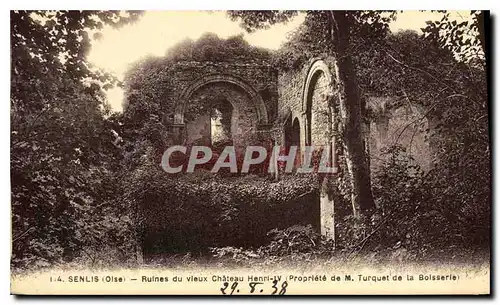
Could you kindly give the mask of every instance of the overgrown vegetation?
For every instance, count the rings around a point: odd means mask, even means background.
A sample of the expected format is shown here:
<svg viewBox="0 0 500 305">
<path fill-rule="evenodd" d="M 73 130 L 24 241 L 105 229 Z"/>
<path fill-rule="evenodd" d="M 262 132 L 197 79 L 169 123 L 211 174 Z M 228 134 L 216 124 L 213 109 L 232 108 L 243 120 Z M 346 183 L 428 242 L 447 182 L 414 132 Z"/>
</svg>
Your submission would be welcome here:
<svg viewBox="0 0 500 305">
<path fill-rule="evenodd" d="M 351 28 L 351 38 L 349 47 L 353 60 L 359 87 L 365 96 L 391 96 L 391 109 L 407 103 L 424 107 L 426 113 L 422 117 L 407 124 L 419 126 L 425 120 L 436 122 L 428 130 L 428 140 L 435 153 L 432 168 L 429 172 L 423 172 L 406 152 L 407 147 L 400 146 L 397 142 L 386 148 L 386 162 L 378 172 L 371 174 L 375 178 L 373 186 L 377 209 L 374 215 L 357 217 L 347 216 L 336 223 L 336 255 L 351 258 L 358 255 L 376 255 L 378 259 L 431 260 L 464 257 L 488 253 L 490 232 L 491 177 L 488 123 L 487 88 L 484 49 L 484 12 L 472 12 L 472 20 L 460 22 L 450 20 L 450 14 L 446 12 L 441 20 L 428 22 L 423 35 L 408 31 L 391 34 L 383 24 L 388 21 L 383 19 L 376 20 L 370 25 Z M 330 54 L 328 38 L 331 33 L 327 24 L 328 12 L 319 12 L 315 14 L 307 14 L 305 23 L 292 34 L 289 40 L 273 57 L 274 64 L 282 70 L 301 69 L 311 57 L 324 57 Z M 261 26 L 261 20 L 267 20 L 271 24 L 288 20 L 294 13 L 286 12 L 275 12 L 270 18 L 259 13 L 248 13 L 241 11 L 232 14 L 235 19 L 240 18 L 243 24 L 251 29 Z M 368 111 L 365 118 L 369 121 L 376 113 Z M 468 35 L 468 39 L 461 38 L 464 33 Z M 364 18 L 361 13 L 353 17 Z"/>
<path fill-rule="evenodd" d="M 188 39 L 180 42 L 167 50 L 165 56 L 159 57 L 148 57 L 133 63 L 127 72 L 124 79 L 125 99 L 123 121 L 125 133 L 133 133 L 148 124 L 152 124 L 160 119 L 159 115 L 161 112 L 161 122 L 165 124 L 172 123 L 175 103 L 172 99 L 172 91 L 177 89 L 176 80 L 172 75 L 177 68 L 174 63 L 183 62 L 205 62 L 256 63 L 268 63 L 271 59 L 271 52 L 265 49 L 252 46 L 241 35 L 233 36 L 223 39 L 212 33 L 205 33 L 195 41 Z M 187 120 L 199 113 L 203 113 L 215 105 L 199 103 L 189 103 L 190 110 L 185 112 Z M 224 113 L 225 103 L 218 103 L 217 107 Z M 133 138 L 135 135 L 130 134 Z"/>
<path fill-rule="evenodd" d="M 129 187 L 125 194 L 126 199 L 140 209 L 141 220 L 140 221 L 145 240 L 145 251 L 149 253 L 168 252 L 175 253 L 190 251 L 201 253 L 207 253 L 209 247 L 230 245 L 248 247 L 258 246 L 266 243 L 266 233 L 275 228 L 285 228 L 291 225 L 313 223 L 318 216 L 318 208 L 315 204 L 318 194 L 317 185 L 311 182 L 310 177 L 288 177 L 276 182 L 269 178 L 252 175 L 237 177 L 225 177 L 215 176 L 209 172 L 199 171 L 193 174 L 180 175 L 174 178 L 163 172 L 157 165 L 138 168 L 126 183 Z"/>
<path fill-rule="evenodd" d="M 253 46 L 248 43 L 244 38 L 242 34 L 223 39 L 212 33 L 205 33 L 200 38 L 195 41 L 188 39 L 183 41 L 168 49 L 165 56 L 168 59 L 174 62 L 179 61 L 203 61 L 226 62 L 264 62 L 270 60 L 270 51 L 266 49 Z"/>
<path fill-rule="evenodd" d="M 106 103 L 102 89 L 117 82 L 115 78 L 92 68 L 86 57 L 91 42 L 89 32 L 98 32 L 107 24 L 117 26 L 136 19 L 139 14 L 132 12 L 122 15 L 118 12 L 86 11 L 81 12 L 71 11 L 11 11 L 11 148 L 12 266 L 18 268 L 38 268 L 76 259 L 92 263 L 106 250 L 123 254 L 116 259 L 128 257 L 130 224 L 123 213 L 123 206 L 116 196 L 120 178 L 116 176 L 122 152 L 114 145 L 115 135 L 112 131 L 114 122 Z"/>
<path fill-rule="evenodd" d="M 386 163 L 373 176 L 373 192 L 377 208 L 374 215 L 337 219 L 335 244 L 317 234 L 317 229 L 307 225 L 314 212 L 302 203 L 317 197 L 319 182 L 298 176 L 286 176 L 279 183 L 260 177 L 217 177 L 202 172 L 191 176 L 167 177 L 158 166 L 164 143 L 165 122 L 159 113 L 172 111 L 155 102 L 165 97 L 170 75 L 164 61 L 270 60 L 269 52 L 251 46 L 240 36 L 225 40 L 209 34 L 196 41 L 184 41 L 169 51 L 164 59 L 146 59 L 132 68 L 126 80 L 129 104 L 123 114 L 110 112 L 102 90 L 116 83 L 113 77 L 92 68 L 85 58 L 91 44 L 89 34 L 100 31 L 105 24 L 119 25 L 137 19 L 138 13 L 123 15 L 116 12 L 35 12 L 13 11 L 11 15 L 11 119 L 12 267 L 22 269 L 47 267 L 59 263 L 75 262 L 92 266 L 133 262 L 142 237 L 149 251 L 168 250 L 172 252 L 194 251 L 206 255 L 209 247 L 217 258 L 229 257 L 240 262 L 259 259 L 269 263 L 292 258 L 299 260 L 326 258 L 352 259 L 362 255 L 375 255 L 379 259 L 427 259 L 474 255 L 489 250 L 491 221 L 491 177 L 488 98 L 484 53 L 476 48 L 485 43 L 480 39 L 470 41 L 474 48 L 456 48 L 459 32 L 468 26 L 443 19 L 441 23 L 429 23 L 422 36 L 409 31 L 391 35 L 384 26 L 363 26 L 354 31 L 351 48 L 357 78 L 363 93 L 393 97 L 394 106 L 406 102 L 427 108 L 426 117 L 438 122 L 428 133 L 436 152 L 432 170 L 423 172 L 400 145 L 388 147 Z M 322 17 L 326 12 L 308 15 L 305 23 L 272 60 L 281 68 L 298 68 L 310 57 L 324 55 L 327 32 Z M 152 212 L 166 217 L 162 223 L 147 221 Z M 274 216 L 272 224 L 259 222 L 263 212 Z M 161 235 L 160 247 L 154 247 L 155 234 Z M 273 15 L 269 24 L 285 19 Z M 447 39 L 442 40 L 437 27 Z"/>
</svg>

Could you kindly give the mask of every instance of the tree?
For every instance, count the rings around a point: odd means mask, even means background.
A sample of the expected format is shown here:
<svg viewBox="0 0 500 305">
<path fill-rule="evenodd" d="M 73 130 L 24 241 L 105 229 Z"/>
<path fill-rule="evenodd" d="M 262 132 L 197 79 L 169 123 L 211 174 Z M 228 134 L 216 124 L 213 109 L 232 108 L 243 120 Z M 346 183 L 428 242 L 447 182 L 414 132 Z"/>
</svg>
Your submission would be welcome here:
<svg viewBox="0 0 500 305">
<path fill-rule="evenodd" d="M 422 29 L 426 37 L 436 40 L 442 47 L 451 51 L 461 60 L 467 62 L 476 59 L 483 60 L 484 64 L 485 55 L 488 51 L 488 47 L 486 39 L 489 23 L 489 11 L 471 11 L 469 16 L 461 16 L 464 20 L 460 22 L 450 17 L 451 13 L 445 10 L 440 20 L 426 22 L 426 27 Z"/>
<path fill-rule="evenodd" d="M 324 43 L 328 46 L 326 50 L 335 60 L 334 72 L 337 76 L 340 107 L 342 111 L 342 127 L 340 131 L 344 143 L 351 180 L 351 200 L 354 207 L 354 213 L 360 212 L 364 214 L 370 214 L 375 207 L 371 189 L 371 184 L 368 157 L 364 147 L 362 130 L 363 112 L 364 105 L 360 95 L 355 71 L 352 60 L 352 50 L 350 50 L 351 38 L 355 33 L 365 31 L 367 27 L 383 31 L 387 30 L 388 22 L 392 17 L 392 15 L 385 16 L 379 12 L 347 11 L 308 11 L 306 18 L 318 18 L 323 32 L 327 33 L 326 37 L 317 43 Z M 229 11 L 229 16 L 234 20 L 240 20 L 242 27 L 249 31 L 267 27 L 280 22 L 286 22 L 298 13 L 297 11 Z"/>
<path fill-rule="evenodd" d="M 114 143 L 113 122 L 106 118 L 111 114 L 104 98 L 103 89 L 117 82 L 113 77 L 92 67 L 85 57 L 91 45 L 90 34 L 97 34 L 107 24 L 118 26 L 135 19 L 139 13 L 121 13 L 117 11 L 11 11 L 11 183 L 13 252 L 12 265 L 17 266 L 41 267 L 61 260 L 74 258 L 91 247 L 103 246 L 105 235 L 117 237 L 112 230 L 121 230 L 117 225 L 111 230 L 108 223 L 116 221 L 120 206 L 112 205 L 117 178 L 112 175 L 119 163 L 121 153 Z"/>
<path fill-rule="evenodd" d="M 481 251 L 489 248 L 491 199 L 491 149 L 488 128 L 488 108 L 486 68 L 484 54 L 476 51 L 482 49 L 478 32 L 472 34 L 473 22 L 457 23 L 447 19 L 450 13 L 444 12 L 441 21 L 428 21 L 423 35 L 410 31 L 402 31 L 389 35 L 374 46 L 356 53 L 354 59 L 360 84 L 364 91 L 376 96 L 387 96 L 392 98 L 385 108 L 391 109 L 406 104 L 418 107 L 424 111 L 414 120 L 407 122 L 398 133 L 402 134 L 408 126 L 418 126 L 426 120 L 428 124 L 427 137 L 435 158 L 431 170 L 422 174 L 415 174 L 415 163 L 400 164 L 405 147 L 397 145 L 388 149 L 391 162 L 375 173 L 375 196 L 383 212 L 393 216 L 379 232 L 386 235 L 372 244 L 378 246 L 394 237 L 393 241 L 404 240 L 409 227 L 413 233 L 406 249 L 414 248 L 420 256 L 437 248 L 473 249 Z M 434 32 L 436 22 L 440 26 L 445 18 L 448 25 Z"/>
</svg>

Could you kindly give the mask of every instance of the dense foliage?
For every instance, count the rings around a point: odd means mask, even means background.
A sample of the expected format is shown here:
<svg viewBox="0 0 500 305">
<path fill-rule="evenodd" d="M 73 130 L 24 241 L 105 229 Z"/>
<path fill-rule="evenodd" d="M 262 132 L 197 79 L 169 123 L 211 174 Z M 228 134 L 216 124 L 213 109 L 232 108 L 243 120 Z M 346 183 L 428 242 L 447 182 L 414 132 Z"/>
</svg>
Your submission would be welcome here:
<svg viewBox="0 0 500 305">
<path fill-rule="evenodd" d="M 316 261 L 319 259 L 328 259 L 335 255 L 335 249 L 333 241 L 320 234 L 309 224 L 307 225 L 295 225 L 282 229 L 274 229 L 268 232 L 268 244 L 253 248 L 247 248 L 230 246 L 220 247 L 215 247 L 211 249 L 214 257 L 225 260 L 230 263 L 247 264 L 252 260 L 252 265 L 260 264 L 271 265 L 278 263 L 288 262 L 293 265 L 300 261 L 302 263 L 309 261 Z"/>
<path fill-rule="evenodd" d="M 85 57 L 90 47 L 90 33 L 99 33 L 105 24 L 117 26 L 136 18 L 137 13 L 129 13 L 93 11 L 39 11 L 35 12 L 11 11 L 11 175 L 13 244 L 12 263 L 15 267 L 42 267 L 66 259 L 81 257 L 89 262 L 95 260 L 96 248 L 123 244 L 119 239 L 124 238 L 123 231 L 127 225 L 126 220 L 120 221 L 119 207 L 114 204 L 117 159 L 120 154 L 114 143 L 113 122 L 104 118 L 110 114 L 102 91 L 103 87 L 114 82 L 112 77 L 92 68 Z"/>
<path fill-rule="evenodd" d="M 317 184 L 311 182 L 310 177 L 288 177 L 279 181 L 252 175 L 241 177 L 225 177 L 215 176 L 209 172 L 199 171 L 193 174 L 181 174 L 173 178 L 151 162 L 150 165 L 138 167 L 129 177 L 126 182 L 129 187 L 125 192 L 125 198 L 140 209 L 141 227 L 145 235 L 145 251 L 151 253 L 158 252 L 207 251 L 209 247 L 229 245 L 252 246 L 265 244 L 267 232 L 275 228 L 285 228 L 294 224 L 305 224 L 313 222 L 319 216 L 314 203 L 318 195 Z"/>
<path fill-rule="evenodd" d="M 433 169 L 425 173 L 416 167 L 410 155 L 405 152 L 410 147 L 401 147 L 397 141 L 387 148 L 386 165 L 373 175 L 375 179 L 373 189 L 378 208 L 372 218 L 348 216 L 337 222 L 337 247 L 356 254 L 367 249 L 383 254 L 406 253 L 406 258 L 427 258 L 445 253 L 456 256 L 457 249 L 476 251 L 489 250 L 491 199 L 491 157 L 488 127 L 488 97 L 485 59 L 484 12 L 473 12 L 472 21 L 457 22 L 450 20 L 449 13 L 444 13 L 441 21 L 428 21 L 423 35 L 408 31 L 391 34 L 385 25 L 388 19 L 375 20 L 374 26 L 359 21 L 356 27 L 352 27 L 349 51 L 352 56 L 359 87 L 364 97 L 373 96 L 391 97 L 390 103 L 383 106 L 389 111 L 405 104 L 421 107 L 425 110 L 423 116 L 409 123 L 402 132 L 411 125 L 419 126 L 426 121 L 430 123 L 427 137 L 434 152 Z M 324 57 L 331 53 L 327 42 L 330 32 L 323 16 L 327 11 L 306 15 L 306 20 L 274 56 L 273 61 L 281 70 L 300 69 L 312 57 Z M 246 26 L 254 28 L 288 20 L 292 15 L 286 12 L 274 12 L 282 18 L 262 16 L 257 13 L 238 12 L 231 14 Z M 378 116 L 377 109 L 368 109 L 367 120 Z M 391 18 L 391 15 L 376 15 L 381 18 Z"/>
<path fill-rule="evenodd" d="M 270 54 L 267 49 L 251 46 L 244 38 L 242 34 L 228 37 L 227 39 L 223 39 L 212 33 L 204 33 L 200 38 L 195 41 L 187 39 L 168 49 L 165 57 L 172 61 L 192 61 L 241 62 L 264 61 L 269 60 Z"/>
<path fill-rule="evenodd" d="M 273 57 L 273 62 L 277 68 L 284 71 L 295 69 L 299 69 L 313 57 L 326 57 L 330 55 L 331 51 L 331 46 L 329 43 L 331 32 L 329 28 L 328 17 L 329 13 L 326 11 L 314 11 L 305 16 L 305 21 L 299 27 L 289 34 L 287 41 L 277 50 Z M 349 49 L 352 56 L 371 48 L 372 45 L 378 43 L 382 39 L 389 34 L 388 24 L 394 18 L 394 14 L 389 12 L 384 14 L 360 11 L 349 15 L 352 19 L 354 25 L 350 31 L 351 36 Z M 356 67 L 356 71 L 360 72 L 360 67 Z"/>
<path fill-rule="evenodd" d="M 257 177 L 219 177 L 203 172 L 173 179 L 161 171 L 158 161 L 164 147 L 165 120 L 162 115 L 172 110 L 157 102 L 165 99 L 170 81 L 169 64 L 178 61 L 267 61 L 271 59 L 269 52 L 249 45 L 241 36 L 222 39 L 207 33 L 196 41 L 184 41 L 167 52 L 165 58 L 147 58 L 133 65 L 125 80 L 128 104 L 123 114 L 111 113 L 102 90 L 117 82 L 114 78 L 92 67 L 86 58 L 92 35 L 98 36 L 104 25 L 120 26 L 139 17 L 136 12 L 94 11 L 25 12 L 11 11 L 11 125 L 12 265 L 16 268 L 38 268 L 66 261 L 95 264 L 132 261 L 141 236 L 148 251 L 207 251 L 211 246 L 216 257 L 232 256 L 240 260 L 268 258 L 273 262 L 283 256 L 295 256 L 298 260 L 341 254 L 351 258 L 362 253 L 374 252 L 388 258 L 402 254 L 404 259 L 425 259 L 444 254 L 475 253 L 489 248 L 491 204 L 491 150 L 488 125 L 488 97 L 481 12 L 476 12 L 471 42 L 461 41 L 460 35 L 470 24 L 454 23 L 446 18 L 428 24 L 423 36 L 412 32 L 389 33 L 386 26 L 392 15 L 358 12 L 351 15 L 359 26 L 352 28 L 351 50 L 359 86 L 364 95 L 393 96 L 391 108 L 406 102 L 427 109 L 423 118 L 435 122 L 428 135 L 435 152 L 433 167 L 428 173 L 420 170 L 402 146 L 387 147 L 387 161 L 374 176 L 373 189 L 377 210 L 373 216 L 337 218 L 337 240 L 333 243 L 316 234 L 316 228 L 304 225 L 317 217 L 306 203 L 317 200 L 319 182 L 299 176 L 285 176 L 280 182 Z M 329 34 L 322 13 L 308 15 L 304 23 L 272 60 L 281 69 L 299 68 L 311 57 L 325 54 L 324 42 Z M 232 16 L 251 30 L 287 20 L 297 12 L 267 12 L 241 13 L 234 11 Z M 156 222 L 157 214 L 164 215 L 164 222 Z"/>
</svg>

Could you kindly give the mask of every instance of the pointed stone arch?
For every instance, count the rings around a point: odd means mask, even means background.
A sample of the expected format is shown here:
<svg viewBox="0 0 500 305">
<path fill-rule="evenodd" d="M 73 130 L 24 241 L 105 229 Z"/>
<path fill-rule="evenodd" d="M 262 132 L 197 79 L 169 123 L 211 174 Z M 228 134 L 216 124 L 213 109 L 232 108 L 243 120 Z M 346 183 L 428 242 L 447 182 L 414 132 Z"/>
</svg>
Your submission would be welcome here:
<svg viewBox="0 0 500 305">
<path fill-rule="evenodd" d="M 334 77 L 325 61 L 319 58 L 311 60 L 311 64 L 307 72 L 307 76 L 305 80 L 303 88 L 302 101 L 302 125 L 304 130 L 301 145 L 311 145 L 311 125 L 312 103 L 312 98 L 314 90 L 315 85 L 319 78 L 322 75 L 326 78 L 328 85 L 327 91 L 329 96 L 324 98 L 327 98 L 334 93 L 335 87 Z"/>
</svg>

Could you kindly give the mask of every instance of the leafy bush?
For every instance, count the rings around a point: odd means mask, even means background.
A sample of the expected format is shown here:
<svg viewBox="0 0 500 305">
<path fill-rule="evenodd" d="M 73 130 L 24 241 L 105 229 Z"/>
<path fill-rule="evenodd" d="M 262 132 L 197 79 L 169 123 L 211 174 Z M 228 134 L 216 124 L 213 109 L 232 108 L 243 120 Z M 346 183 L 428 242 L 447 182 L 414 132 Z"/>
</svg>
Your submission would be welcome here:
<svg viewBox="0 0 500 305">
<path fill-rule="evenodd" d="M 268 235 L 271 239 L 270 243 L 259 248 L 259 252 L 265 255 L 273 255 L 282 256 L 303 253 L 319 255 L 331 254 L 334 249 L 334 245 L 333 240 L 330 240 L 313 229 L 312 225 L 309 224 L 305 226 L 301 225 L 295 225 L 281 230 L 275 229 L 270 231 Z"/>
<path fill-rule="evenodd" d="M 390 155 L 383 165 L 380 171 L 375 174 L 374 193 L 379 210 L 379 225 L 372 230 L 377 229 L 376 238 L 380 250 L 390 250 L 402 244 L 406 248 L 421 253 L 425 252 L 424 247 L 429 246 L 431 236 L 423 231 L 429 227 L 427 222 L 436 220 L 433 215 L 432 198 L 427 190 L 428 184 L 424 174 L 411 156 L 407 154 L 405 148 L 398 146 L 394 146 L 387 149 L 384 154 Z"/>
<path fill-rule="evenodd" d="M 103 117 L 108 113 L 102 110 L 98 93 L 90 94 L 79 84 L 69 80 L 55 79 L 59 82 L 59 91 L 51 92 L 52 104 L 44 106 L 43 110 L 23 115 L 22 107 L 17 104 L 13 105 L 12 120 L 11 165 L 13 243 L 12 264 L 14 268 L 38 268 L 70 260 L 104 244 L 110 245 L 114 243 L 106 238 L 122 234 L 120 226 L 113 228 L 107 224 L 111 221 L 117 225 L 121 224 L 119 220 L 123 212 L 121 203 L 114 201 L 118 184 L 114 173 L 120 159 L 120 150 L 113 145 L 114 137 L 109 124 Z"/>
<path fill-rule="evenodd" d="M 250 260 L 254 260 L 262 257 L 255 251 L 251 249 L 245 249 L 242 247 L 224 246 L 226 247 L 214 247 L 210 248 L 210 252 L 211 251 L 214 257 L 220 260 L 224 259 L 234 263 L 246 263 Z"/>
<path fill-rule="evenodd" d="M 67 262 L 79 257 L 85 257 L 84 251 L 95 258 L 96 250 L 101 251 L 105 245 L 111 248 L 118 246 L 123 249 L 127 222 L 121 218 L 124 212 L 121 202 L 113 200 L 118 185 L 114 176 L 121 158 L 119 149 L 114 145 L 113 120 L 103 90 L 117 83 L 116 77 L 91 67 L 85 55 L 91 46 L 90 32 L 98 36 L 105 25 L 117 27 L 138 18 L 141 13 L 133 12 L 122 13 L 114 11 L 10 11 L 11 29 L 11 84 L 10 88 L 11 140 L 11 161 L 12 252 L 11 263 L 13 270 L 36 269 Z M 72 30 L 66 32 L 70 23 Z M 64 39 L 59 39 L 64 31 Z"/>
<path fill-rule="evenodd" d="M 467 214 L 466 209 L 459 207 L 464 201 L 463 195 L 471 196 L 469 192 L 462 189 L 460 185 L 450 185 L 449 181 L 443 182 L 444 173 L 435 170 L 425 173 L 420 169 L 402 147 L 394 146 L 385 151 L 389 156 L 382 168 L 375 174 L 374 185 L 374 193 L 379 211 L 366 226 L 365 237 L 362 244 L 356 245 L 354 250 L 359 251 L 361 247 L 373 249 L 382 257 L 390 257 L 402 249 L 407 259 L 443 259 L 444 255 L 450 255 L 454 256 L 465 255 L 471 251 L 481 251 L 488 246 L 487 240 L 489 235 L 486 230 L 480 231 L 480 236 L 471 228 L 488 227 L 488 220 L 480 216 L 484 214 Z"/>
<path fill-rule="evenodd" d="M 308 261 L 320 258 L 330 258 L 334 253 L 335 249 L 333 240 L 329 239 L 322 235 L 309 224 L 305 225 L 295 225 L 281 229 L 273 229 L 267 233 L 269 238 L 268 243 L 256 248 L 231 247 L 231 246 L 210 248 L 215 258 L 225 260 L 231 263 L 247 263 L 251 260 L 253 264 L 272 264 L 280 262 L 291 263 L 299 261 L 303 262 L 304 260 Z"/>
<path fill-rule="evenodd" d="M 244 38 L 242 34 L 229 37 L 226 39 L 222 39 L 213 33 L 204 33 L 200 38 L 195 41 L 187 39 L 170 48 L 166 53 L 166 58 L 175 61 L 248 61 L 256 60 L 265 61 L 270 59 L 270 53 L 267 49 L 251 46 Z"/>
</svg>

